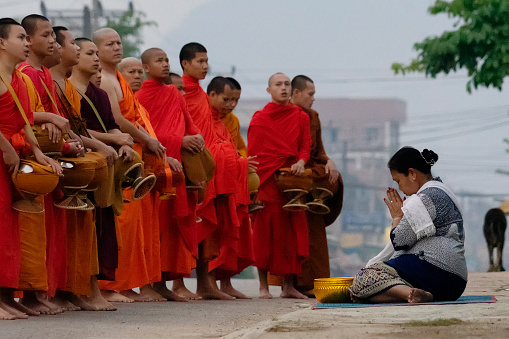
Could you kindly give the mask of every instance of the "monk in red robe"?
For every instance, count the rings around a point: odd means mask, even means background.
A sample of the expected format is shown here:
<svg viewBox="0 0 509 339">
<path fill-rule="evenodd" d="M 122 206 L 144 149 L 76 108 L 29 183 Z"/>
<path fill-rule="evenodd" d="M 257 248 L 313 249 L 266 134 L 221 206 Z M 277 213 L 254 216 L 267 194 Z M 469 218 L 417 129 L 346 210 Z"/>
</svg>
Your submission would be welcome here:
<svg viewBox="0 0 509 339">
<path fill-rule="evenodd" d="M 215 271 L 209 268 L 209 262 L 216 257 L 224 258 L 231 247 L 235 237 L 234 232 L 238 232 L 239 223 L 236 211 L 235 193 L 237 189 L 238 175 L 244 173 L 239 171 L 239 163 L 242 163 L 246 170 L 246 177 L 248 162 L 239 160 L 235 148 L 231 142 L 228 135 L 221 135 L 216 129 L 216 124 L 210 110 L 208 96 L 199 85 L 199 80 L 204 79 L 208 71 L 208 59 L 205 47 L 197 43 L 189 43 L 182 47 L 180 54 L 180 61 L 184 74 L 182 78 L 185 85 L 185 97 L 191 117 L 205 139 L 205 145 L 210 151 L 214 158 L 216 165 L 214 177 L 208 184 L 204 200 L 196 212 L 202 221 L 198 224 L 199 260 L 197 264 L 197 292 L 202 298 L 232 300 L 232 296 L 219 290 L 215 282 Z M 223 231 L 228 233 L 222 236 Z"/>
<path fill-rule="evenodd" d="M 142 53 L 142 61 L 147 78 L 136 95 L 140 102 L 149 112 L 151 122 L 158 138 L 166 148 L 168 162 L 174 171 L 181 172 L 181 148 L 193 153 L 203 150 L 204 142 L 199 130 L 190 118 L 184 98 L 174 86 L 167 85 L 163 82 L 169 76 L 169 60 L 164 50 L 153 48 Z M 155 285 L 156 291 L 164 296 L 169 292 L 174 293 L 186 298 L 194 299 L 198 296 L 191 293 L 185 287 L 171 292 L 166 287 L 166 280 L 172 280 L 190 276 L 191 270 L 195 268 L 198 255 L 198 245 L 196 239 L 196 192 L 187 192 L 185 184 L 176 187 L 177 191 L 175 199 L 162 201 L 159 210 L 161 242 L 161 266 L 163 273 L 163 281 Z"/>
<path fill-rule="evenodd" d="M 153 290 L 152 283 L 161 281 L 161 272 L 158 206 L 160 201 L 152 192 L 139 201 L 132 201 L 124 207 L 122 214 L 117 218 L 122 240 L 123 246 L 119 251 L 119 266 L 116 272 L 115 282 L 101 281 L 100 286 L 107 294 L 107 301 L 165 301 L 165 298 Z M 122 46 L 120 37 L 116 31 L 110 28 L 103 28 L 93 33 L 93 40 L 99 50 L 99 56 L 102 67 L 102 77 L 101 88 L 105 90 L 109 97 L 114 117 L 122 132 L 130 134 L 135 141 L 134 148 L 141 155 L 146 151 L 162 159 L 165 155 L 165 148 L 158 140 L 152 127 L 148 113 L 135 97 L 129 85 L 115 67 L 122 59 Z M 131 288 L 140 287 L 141 295 L 136 294 Z M 122 296 L 114 292 L 121 291 Z"/>
<path fill-rule="evenodd" d="M 308 254 L 308 233 L 307 224 L 304 212 L 288 212 L 281 208 L 287 203 L 287 199 L 277 186 L 274 175 L 277 170 L 284 167 L 290 167 L 293 175 L 303 175 L 305 170 L 304 166 L 309 159 L 311 143 L 309 121 L 308 115 L 300 108 L 290 103 L 290 79 L 282 73 L 276 73 L 270 77 L 267 90 L 273 99 L 264 108 L 253 115 L 248 131 L 248 154 L 256 156 L 259 163 L 257 172 L 260 179 L 260 186 L 258 192 L 258 200 L 264 203 L 264 208 L 255 212 L 253 230 L 255 257 L 255 265 L 258 269 L 260 282 L 260 298 L 272 298 L 268 288 L 267 273 L 284 276 L 283 288 L 281 297 L 290 298 L 308 298 L 297 291 L 294 285 L 294 280 L 297 274 L 301 273 L 301 262 Z"/>
<path fill-rule="evenodd" d="M 27 220 L 20 216 L 26 213 L 15 213 L 11 207 L 13 190 L 10 174 L 17 172 L 21 152 L 27 149 L 21 133 L 22 128 L 26 136 L 25 138 L 35 157 L 36 161 L 43 165 L 49 166 L 58 174 L 62 173 L 61 167 L 53 160 L 43 155 L 35 140 L 33 140 L 30 132 L 34 119 L 33 113 L 36 107 L 34 99 L 35 89 L 31 80 L 15 69 L 17 64 L 26 60 L 29 50 L 25 29 L 17 22 L 9 18 L 2 18 L 0 22 L 0 36 L 4 47 L 0 51 L 1 78 L 0 85 L 0 148 L 1 152 L 0 163 L 0 216 L 2 220 L 0 228 L 1 235 L 0 240 L 0 293 L 0 319 L 27 318 L 26 314 L 39 315 L 38 311 L 29 308 L 15 301 L 13 291 L 19 287 L 22 260 L 21 259 L 23 236 L 27 241 L 33 238 L 37 238 L 37 234 L 33 234 L 24 226 L 34 226 L 18 224 Z M 35 226 L 40 235 L 40 224 Z M 45 248 L 43 248 L 43 258 L 45 259 Z M 44 213 L 40 222 L 44 223 Z M 29 245 L 37 246 L 41 244 L 34 243 Z M 14 99 L 19 99 L 19 106 Z M 41 264 L 45 268 L 45 261 Z M 10 92 L 11 88 L 14 94 Z"/>
</svg>

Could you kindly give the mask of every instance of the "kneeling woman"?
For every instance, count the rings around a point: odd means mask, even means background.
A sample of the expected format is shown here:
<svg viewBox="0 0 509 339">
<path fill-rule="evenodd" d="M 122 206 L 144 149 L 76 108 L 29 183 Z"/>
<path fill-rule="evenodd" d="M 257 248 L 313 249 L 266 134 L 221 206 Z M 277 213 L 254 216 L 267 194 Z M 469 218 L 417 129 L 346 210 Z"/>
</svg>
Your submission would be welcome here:
<svg viewBox="0 0 509 339">
<path fill-rule="evenodd" d="M 403 201 L 395 189 L 390 188 L 386 191 L 388 199 L 384 199 L 392 218 L 391 240 L 380 254 L 368 262 L 367 266 L 358 272 L 350 289 L 350 294 L 353 302 L 364 303 L 386 303 L 403 302 L 414 303 L 434 301 L 452 301 L 458 299 L 464 291 L 467 281 L 467 270 L 464 252 L 464 232 L 462 215 L 456 197 L 447 186 L 443 184 L 439 178 L 433 178 L 431 174 L 431 166 L 438 160 L 438 156 L 432 151 L 425 149 L 422 153 L 411 147 L 403 147 L 390 160 L 388 165 L 393 179 L 407 198 Z"/>
</svg>

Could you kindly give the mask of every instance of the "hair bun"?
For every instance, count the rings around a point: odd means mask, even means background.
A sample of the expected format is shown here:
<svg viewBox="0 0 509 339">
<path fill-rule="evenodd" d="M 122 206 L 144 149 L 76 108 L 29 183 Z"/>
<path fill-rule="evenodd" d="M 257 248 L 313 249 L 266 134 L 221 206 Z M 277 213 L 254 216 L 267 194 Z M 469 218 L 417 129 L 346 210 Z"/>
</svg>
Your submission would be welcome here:
<svg viewBox="0 0 509 339">
<path fill-rule="evenodd" d="M 428 165 L 432 166 L 436 163 L 438 159 L 438 155 L 434 152 L 433 151 L 428 149 L 424 149 L 421 153 L 421 155 L 424 160 Z"/>
</svg>

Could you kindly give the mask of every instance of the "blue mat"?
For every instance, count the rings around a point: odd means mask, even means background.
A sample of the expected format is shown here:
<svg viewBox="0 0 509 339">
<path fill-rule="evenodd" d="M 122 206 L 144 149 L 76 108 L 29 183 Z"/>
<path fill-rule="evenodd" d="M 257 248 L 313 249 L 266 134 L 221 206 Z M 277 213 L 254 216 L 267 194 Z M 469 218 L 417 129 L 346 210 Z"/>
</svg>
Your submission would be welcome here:
<svg viewBox="0 0 509 339">
<path fill-rule="evenodd" d="M 472 295 L 470 296 L 461 296 L 458 300 L 454 301 L 426 302 L 428 303 L 415 303 L 411 304 L 405 303 L 396 303 L 374 304 L 364 304 L 342 303 L 316 303 L 313 307 L 313 309 L 324 309 L 347 308 L 355 308 L 372 307 L 395 306 L 407 306 L 430 305 L 443 305 L 456 304 L 479 303 L 494 303 L 497 301 L 494 295 Z"/>
</svg>

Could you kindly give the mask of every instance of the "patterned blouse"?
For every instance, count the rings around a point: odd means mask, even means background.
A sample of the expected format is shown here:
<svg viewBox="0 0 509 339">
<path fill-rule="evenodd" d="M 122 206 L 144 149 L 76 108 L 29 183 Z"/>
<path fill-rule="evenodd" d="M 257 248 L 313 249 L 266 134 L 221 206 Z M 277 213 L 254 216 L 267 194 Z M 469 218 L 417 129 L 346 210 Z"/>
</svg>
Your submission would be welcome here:
<svg viewBox="0 0 509 339">
<path fill-rule="evenodd" d="M 436 231 L 434 236 L 424 238 L 418 241 L 416 235 L 404 215 L 399 224 L 391 230 L 391 240 L 396 251 L 392 258 L 396 258 L 402 255 L 409 254 L 413 254 L 418 255 L 421 260 L 425 260 L 430 263 L 446 271 L 456 274 L 467 281 L 467 271 L 466 260 L 464 254 L 464 241 L 465 237 L 463 225 L 463 221 L 461 213 L 450 197 L 442 190 L 436 187 L 429 187 L 417 193 L 429 213 L 435 227 Z M 439 177 L 432 180 L 441 181 Z"/>
</svg>

